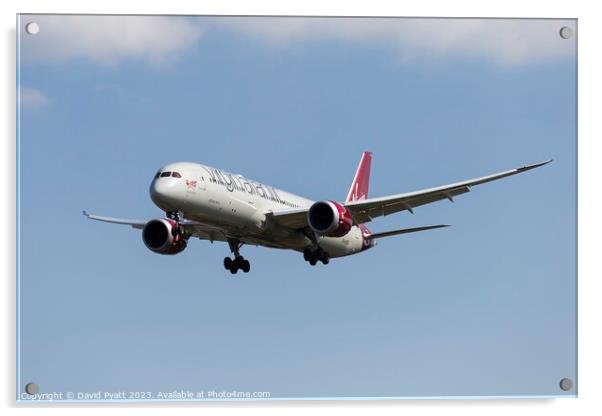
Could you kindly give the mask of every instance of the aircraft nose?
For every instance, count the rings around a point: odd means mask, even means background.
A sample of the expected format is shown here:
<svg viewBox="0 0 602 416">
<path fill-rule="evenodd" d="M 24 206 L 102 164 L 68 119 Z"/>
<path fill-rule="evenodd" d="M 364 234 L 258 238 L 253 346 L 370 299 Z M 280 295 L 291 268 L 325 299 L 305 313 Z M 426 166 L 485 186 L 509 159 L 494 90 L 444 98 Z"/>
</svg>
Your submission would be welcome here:
<svg viewBox="0 0 602 416">
<path fill-rule="evenodd" d="M 176 202 L 176 191 L 177 181 L 170 178 L 157 178 L 152 181 L 149 191 L 151 199 L 157 206 L 166 211 L 170 210 L 174 208 L 172 205 Z"/>
</svg>

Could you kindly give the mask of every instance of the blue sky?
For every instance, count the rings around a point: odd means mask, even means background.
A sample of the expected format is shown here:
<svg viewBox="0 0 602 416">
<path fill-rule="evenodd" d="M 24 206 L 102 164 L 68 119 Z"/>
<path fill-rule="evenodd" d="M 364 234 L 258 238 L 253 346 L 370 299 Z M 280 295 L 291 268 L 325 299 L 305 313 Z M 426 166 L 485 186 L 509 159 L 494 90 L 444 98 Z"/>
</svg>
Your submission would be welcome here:
<svg viewBox="0 0 602 416">
<path fill-rule="evenodd" d="M 429 20 L 359 20 L 90 17 L 43 16 L 38 36 L 26 35 L 22 28 L 33 17 L 21 17 L 20 50 L 20 388 L 32 380 L 45 392 L 212 390 L 270 391 L 273 397 L 497 395 L 565 395 L 557 386 L 562 377 L 576 378 L 576 239 L 576 39 L 562 40 L 557 30 L 575 21 Z M 445 201 L 373 221 L 368 227 L 375 231 L 448 222 L 451 228 L 381 240 L 376 248 L 357 256 L 335 260 L 326 267 L 310 268 L 299 253 L 244 246 L 243 253 L 252 263 L 252 273 L 232 279 L 220 263 L 229 252 L 225 244 L 194 241 L 178 256 L 159 256 L 145 249 L 138 230 L 86 221 L 80 210 L 111 216 L 146 219 L 162 216 L 147 195 L 152 175 L 165 163 L 186 160 L 217 166 L 313 199 L 344 198 L 362 150 L 374 151 L 370 196 L 381 196 L 449 183 L 552 158 L 554 163 L 526 174 L 477 187 L 451 204 Z"/>
</svg>

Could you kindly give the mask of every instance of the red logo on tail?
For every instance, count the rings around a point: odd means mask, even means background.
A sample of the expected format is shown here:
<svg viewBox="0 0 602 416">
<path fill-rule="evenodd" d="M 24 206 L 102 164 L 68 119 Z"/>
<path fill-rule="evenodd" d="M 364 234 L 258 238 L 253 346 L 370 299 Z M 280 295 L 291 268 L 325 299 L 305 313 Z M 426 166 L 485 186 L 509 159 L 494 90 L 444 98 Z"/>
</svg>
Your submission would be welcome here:
<svg viewBox="0 0 602 416">
<path fill-rule="evenodd" d="M 372 152 L 363 152 L 360 162 L 357 168 L 356 173 L 347 196 L 346 201 L 351 201 L 365 199 L 368 197 L 369 181 L 372 156 Z"/>
</svg>

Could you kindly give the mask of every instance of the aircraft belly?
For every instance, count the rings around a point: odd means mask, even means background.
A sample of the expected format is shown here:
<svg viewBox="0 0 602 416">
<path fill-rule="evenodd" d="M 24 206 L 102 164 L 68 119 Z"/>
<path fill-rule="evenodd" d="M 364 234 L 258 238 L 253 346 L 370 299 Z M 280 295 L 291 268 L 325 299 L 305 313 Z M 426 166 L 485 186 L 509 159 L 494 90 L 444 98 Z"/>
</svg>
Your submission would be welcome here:
<svg viewBox="0 0 602 416">
<path fill-rule="evenodd" d="M 297 250 L 301 250 L 311 244 L 311 241 L 300 231 L 277 226 L 278 227 L 271 227 L 264 229 L 260 235 L 256 237 L 262 240 L 263 244 L 260 245 L 272 246 L 274 245 L 281 248 L 285 248 Z"/>
<path fill-rule="evenodd" d="M 350 255 L 361 251 L 363 244 L 363 239 L 361 235 L 361 232 L 358 227 L 353 227 L 349 233 L 342 237 L 320 237 L 319 242 L 320 246 L 332 257 L 340 257 Z"/>
<path fill-rule="evenodd" d="M 247 244 L 258 245 L 274 248 L 290 249 L 300 251 L 312 246 L 311 240 L 300 230 L 289 228 L 272 221 L 266 220 L 265 212 L 273 207 L 256 198 L 238 199 L 235 194 L 220 192 L 209 186 L 204 189 L 199 189 L 192 195 L 188 195 L 185 214 L 187 218 L 220 228 L 228 236 L 238 238 Z M 353 227 L 349 233 L 342 237 L 318 237 L 319 246 L 326 251 L 330 257 L 341 257 L 361 251 L 363 242 L 361 232 L 358 227 Z"/>
<path fill-rule="evenodd" d="M 261 224 L 263 215 L 257 212 L 256 208 L 251 204 L 240 201 L 228 195 L 214 195 L 209 192 L 200 192 L 190 202 L 186 217 L 215 226 L 241 231 L 246 230 L 255 234 L 261 230 Z"/>
</svg>

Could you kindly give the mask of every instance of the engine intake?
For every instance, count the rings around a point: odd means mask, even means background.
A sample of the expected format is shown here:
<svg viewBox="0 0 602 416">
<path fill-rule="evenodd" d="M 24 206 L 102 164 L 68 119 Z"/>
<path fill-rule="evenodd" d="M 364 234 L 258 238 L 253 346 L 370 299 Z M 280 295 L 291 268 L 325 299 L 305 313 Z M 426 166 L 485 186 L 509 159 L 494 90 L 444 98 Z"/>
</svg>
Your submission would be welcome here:
<svg viewBox="0 0 602 416">
<path fill-rule="evenodd" d="M 176 254 L 184 250 L 187 244 L 186 239 L 181 231 L 177 230 L 177 222 L 171 219 L 163 218 L 149 221 L 144 227 L 142 233 L 143 241 L 147 248 L 155 253 L 171 255 Z"/>
<path fill-rule="evenodd" d="M 333 201 L 318 201 L 311 206 L 308 212 L 308 223 L 313 231 L 321 235 L 335 237 L 340 237 L 345 235 L 351 230 L 353 223 L 351 215 L 344 206 L 337 202 Z"/>
</svg>

